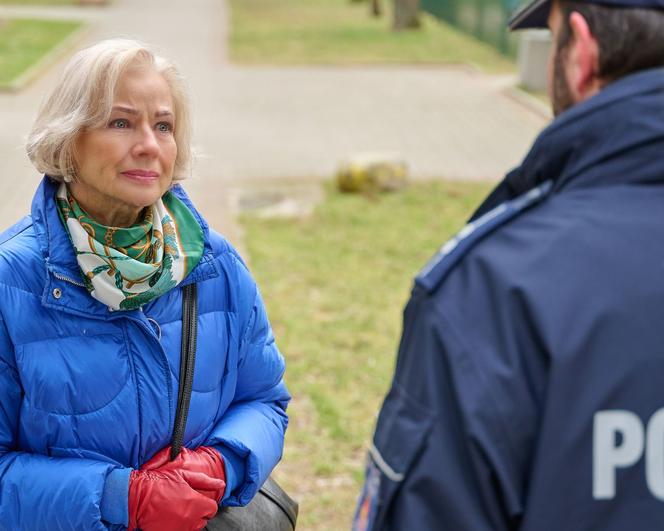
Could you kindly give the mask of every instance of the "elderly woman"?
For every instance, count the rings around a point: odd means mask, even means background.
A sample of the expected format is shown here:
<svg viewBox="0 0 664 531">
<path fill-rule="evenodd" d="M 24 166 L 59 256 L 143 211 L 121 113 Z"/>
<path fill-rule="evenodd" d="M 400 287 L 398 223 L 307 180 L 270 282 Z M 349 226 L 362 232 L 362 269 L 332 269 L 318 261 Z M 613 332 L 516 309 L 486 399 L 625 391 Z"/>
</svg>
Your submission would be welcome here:
<svg viewBox="0 0 664 531">
<path fill-rule="evenodd" d="M 247 505 L 280 458 L 287 421 L 285 410 L 290 397 L 283 383 L 284 361 L 277 349 L 258 289 L 240 257 L 224 238 L 211 229 L 176 182 L 186 176 L 191 158 L 189 112 L 182 80 L 173 65 L 133 40 L 108 40 L 75 54 L 41 109 L 28 141 L 28 154 L 39 171 L 46 174 L 34 197 L 31 214 L 0 235 L 0 530 L 93 530 L 100 529 L 186 530 L 201 529 L 221 505 Z M 195 283 L 198 289 L 197 347 L 192 391 L 182 453 L 172 462 L 168 456 L 179 392 L 183 287 Z"/>
</svg>

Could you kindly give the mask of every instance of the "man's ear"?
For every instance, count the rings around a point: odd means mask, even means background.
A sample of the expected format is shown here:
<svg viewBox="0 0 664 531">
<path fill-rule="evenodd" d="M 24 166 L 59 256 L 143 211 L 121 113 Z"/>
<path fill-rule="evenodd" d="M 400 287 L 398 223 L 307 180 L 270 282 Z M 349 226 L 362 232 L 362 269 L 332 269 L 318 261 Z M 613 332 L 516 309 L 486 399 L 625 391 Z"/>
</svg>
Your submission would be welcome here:
<svg viewBox="0 0 664 531">
<path fill-rule="evenodd" d="M 569 87 L 576 102 L 584 101 L 595 94 L 601 89 L 601 81 L 599 77 L 599 44 L 592 34 L 585 18 L 579 12 L 572 12 L 569 16 L 569 23 L 572 35 L 567 56 L 567 63 L 566 74 Z"/>
</svg>

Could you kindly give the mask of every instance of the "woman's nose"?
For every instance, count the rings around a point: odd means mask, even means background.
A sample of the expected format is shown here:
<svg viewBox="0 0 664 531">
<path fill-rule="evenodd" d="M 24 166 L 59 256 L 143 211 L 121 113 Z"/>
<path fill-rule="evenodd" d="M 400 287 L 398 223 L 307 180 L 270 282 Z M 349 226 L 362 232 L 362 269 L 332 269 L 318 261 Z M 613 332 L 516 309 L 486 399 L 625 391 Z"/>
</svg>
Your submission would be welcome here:
<svg viewBox="0 0 664 531">
<path fill-rule="evenodd" d="M 156 133 L 150 126 L 142 126 L 136 130 L 137 132 L 137 136 L 133 148 L 134 156 L 141 156 L 154 157 L 158 156 L 160 147 L 156 137 Z"/>
</svg>

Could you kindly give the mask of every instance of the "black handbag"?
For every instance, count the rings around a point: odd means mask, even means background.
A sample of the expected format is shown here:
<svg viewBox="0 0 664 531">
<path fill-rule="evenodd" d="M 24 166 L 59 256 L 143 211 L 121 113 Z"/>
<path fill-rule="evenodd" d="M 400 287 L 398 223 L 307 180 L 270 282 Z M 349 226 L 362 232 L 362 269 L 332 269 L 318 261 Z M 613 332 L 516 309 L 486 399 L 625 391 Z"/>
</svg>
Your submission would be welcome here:
<svg viewBox="0 0 664 531">
<path fill-rule="evenodd" d="M 271 476 L 265 482 L 251 502 L 246 507 L 222 507 L 216 516 L 209 521 L 205 529 L 211 531 L 295 531 L 298 512 L 298 503 L 288 496 Z M 181 452 L 192 390 L 196 350 L 197 320 L 197 294 L 196 283 L 182 287 L 182 332 L 179 389 L 177 406 L 171 448 L 171 461 Z"/>
<path fill-rule="evenodd" d="M 251 502 L 245 507 L 222 507 L 216 516 L 209 521 L 205 529 L 209 531 L 291 531 L 295 529 L 298 510 L 298 504 L 286 494 L 280 486 L 270 477 L 265 482 Z"/>
</svg>

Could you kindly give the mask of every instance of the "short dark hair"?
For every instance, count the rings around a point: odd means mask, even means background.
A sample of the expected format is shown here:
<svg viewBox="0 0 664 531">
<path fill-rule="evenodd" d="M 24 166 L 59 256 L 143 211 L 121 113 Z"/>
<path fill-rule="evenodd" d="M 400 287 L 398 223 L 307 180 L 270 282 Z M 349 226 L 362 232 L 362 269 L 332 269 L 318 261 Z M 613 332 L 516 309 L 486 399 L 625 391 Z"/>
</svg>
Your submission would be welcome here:
<svg viewBox="0 0 664 531">
<path fill-rule="evenodd" d="M 589 3 L 563 0 L 560 4 L 563 22 L 556 44 L 558 51 L 564 50 L 571 40 L 572 34 L 568 19 L 572 12 L 578 12 L 585 18 L 592 34 L 599 43 L 599 77 L 606 82 L 610 82 L 637 71 L 664 66 L 664 10 L 639 8 L 612 7 Z"/>
</svg>

